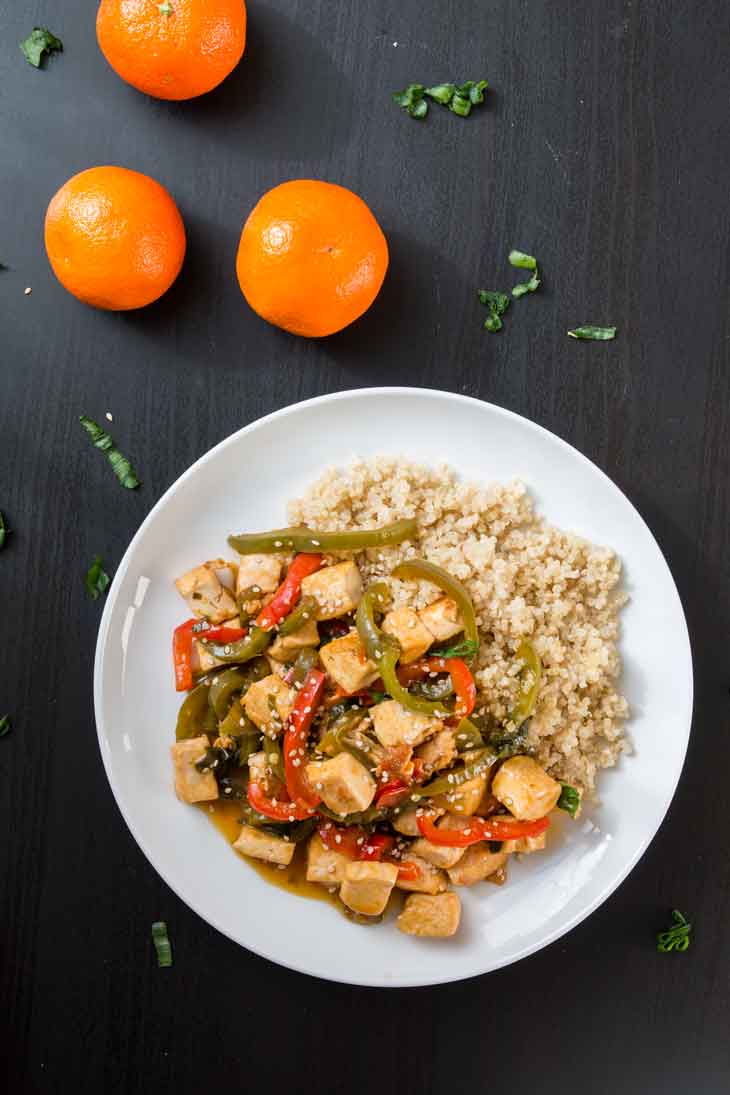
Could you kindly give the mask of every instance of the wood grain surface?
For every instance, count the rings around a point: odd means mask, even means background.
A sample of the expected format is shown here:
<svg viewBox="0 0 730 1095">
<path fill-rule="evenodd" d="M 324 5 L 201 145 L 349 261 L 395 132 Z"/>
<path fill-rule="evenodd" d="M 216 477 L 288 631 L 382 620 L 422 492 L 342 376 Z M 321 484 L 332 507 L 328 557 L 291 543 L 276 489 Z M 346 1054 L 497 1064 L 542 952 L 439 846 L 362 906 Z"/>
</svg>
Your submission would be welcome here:
<svg viewBox="0 0 730 1095">
<path fill-rule="evenodd" d="M 219 90 L 196 102 L 169 105 L 140 95 L 117 79 L 97 49 L 91 0 L 0 2 L 0 263 L 0 417 L 0 506 L 14 532 L 0 558 L 0 711 L 13 717 L 13 733 L 0 742 L 0 1091 L 148 1094 L 196 1091 L 440 1093 L 476 1091 L 719 1094 L 730 1087 L 730 858 L 727 851 L 730 726 L 730 373 L 729 348 L 730 8 L 725 0 L 399 0 L 249 0 L 250 39 L 242 66 Z M 479 396 L 528 416 L 575 444 L 615 480 L 647 519 L 670 563 L 688 614 L 696 667 L 695 723 L 686 768 L 667 820 L 638 867 L 605 905 L 563 940 L 511 969 L 434 990 L 376 991 L 325 984 L 270 965 L 224 939 L 178 901 L 144 859 L 118 813 L 101 767 L 92 711 L 91 669 L 100 610 L 83 592 L 83 573 L 97 552 L 114 568 L 143 517 L 167 486 L 210 446 L 265 412 L 320 393 L 386 383 L 428 386 Z M 234 278 L 234 260 L 242 221 L 264 189 L 295 177 L 319 177 L 351 186 L 371 205 L 390 241 L 391 269 L 380 297 L 364 320 L 325 342 L 298 340 L 264 324 L 247 308 Z M 157 306 L 123 316 L 89 310 L 69 297 L 51 276 L 42 245 L 43 214 L 51 195 L 72 173 L 103 162 L 140 169 L 171 188 L 187 224 L 190 250 L 179 282 Z M 391 103 L 389 93 L 410 81 L 488 78 L 488 104 L 463 121 L 438 108 L 418 124 Z M 540 291 L 511 309 L 501 335 L 486 334 L 474 289 L 514 283 L 505 257 L 513 245 L 537 254 L 545 279 Z M 77 425 L 80 412 L 102 419 L 110 410 L 114 434 L 144 480 L 136 494 L 120 489 Z M 683 955 L 657 955 L 652 936 L 675 904 L 696 924 L 691 950 Z M 35 23 L 49 26 L 65 42 L 40 72 L 25 63 L 17 45 Z M 176 955 L 172 970 L 156 969 L 148 936 L 156 918 L 167 919 Z M 573 343 L 565 329 L 588 321 L 620 328 L 614 343 Z"/>
</svg>

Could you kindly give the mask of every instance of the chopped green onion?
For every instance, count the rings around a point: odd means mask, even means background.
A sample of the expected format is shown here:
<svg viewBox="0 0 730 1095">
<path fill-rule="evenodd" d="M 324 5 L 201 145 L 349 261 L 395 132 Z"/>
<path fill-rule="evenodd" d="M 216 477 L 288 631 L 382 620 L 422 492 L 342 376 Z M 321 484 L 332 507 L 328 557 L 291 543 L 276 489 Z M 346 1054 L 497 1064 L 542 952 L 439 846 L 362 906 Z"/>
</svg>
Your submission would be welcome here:
<svg viewBox="0 0 730 1095">
<path fill-rule="evenodd" d="M 109 576 L 103 569 L 101 556 L 97 555 L 94 559 L 85 577 L 85 587 L 91 597 L 95 602 L 107 589 L 111 580 Z"/>
<path fill-rule="evenodd" d="M 0 718 L 0 738 L 2 738 L 9 734 L 11 730 L 11 724 L 10 719 L 8 715 L 5 715 Z"/>
<path fill-rule="evenodd" d="M 54 52 L 63 52 L 63 43 L 45 27 L 35 27 L 27 38 L 20 43 L 20 48 L 29 64 L 39 69 L 44 55 L 49 55 Z"/>
<path fill-rule="evenodd" d="M 515 267 L 535 271 L 537 270 L 537 262 L 534 257 L 518 250 L 512 250 L 509 254 L 508 258 L 509 264 Z"/>
<path fill-rule="evenodd" d="M 538 288 L 541 282 L 536 273 L 526 282 L 520 283 L 512 288 L 512 296 L 517 299 L 530 292 L 534 292 Z"/>
<path fill-rule="evenodd" d="M 443 105 L 448 105 L 452 98 L 456 90 L 455 85 L 448 83 L 433 86 L 425 89 L 425 94 L 436 101 Z"/>
<path fill-rule="evenodd" d="M 6 538 L 10 530 L 6 528 L 3 515 L 0 510 L 0 548 L 1 550 L 4 546 Z"/>
<path fill-rule="evenodd" d="M 153 942 L 156 950 L 158 966 L 162 968 L 169 967 L 173 964 L 171 944 L 167 932 L 167 925 L 164 921 L 153 922 L 151 930 Z"/>
<path fill-rule="evenodd" d="M 84 415 L 80 415 L 79 421 L 90 437 L 95 447 L 104 452 L 116 476 L 124 487 L 131 490 L 139 487 L 140 483 L 128 459 L 118 450 L 112 437 L 93 420 Z"/>
<path fill-rule="evenodd" d="M 557 805 L 558 808 L 568 813 L 574 819 L 581 803 L 581 795 L 575 788 L 565 782 L 561 783 L 562 790 Z"/>
<path fill-rule="evenodd" d="M 413 117 L 419 119 L 425 117 L 428 111 L 428 103 L 425 96 L 446 107 L 459 116 L 466 117 L 470 114 L 472 106 L 484 103 L 484 92 L 488 86 L 486 79 L 476 82 L 470 80 L 461 85 L 446 83 L 426 87 L 420 84 L 411 84 L 401 91 L 393 93 L 393 100 Z"/>
<path fill-rule="evenodd" d="M 675 909 L 671 913 L 673 925 L 670 929 L 657 934 L 657 950 L 661 953 L 668 953 L 674 951 L 686 951 L 690 943 L 690 937 L 691 925 L 679 911 Z"/>
<path fill-rule="evenodd" d="M 568 330 L 568 336 L 575 339 L 592 340 L 611 340 L 615 338 L 617 329 L 615 326 L 611 327 L 602 327 L 590 325 L 586 325 L 574 329 Z"/>
<path fill-rule="evenodd" d="M 507 309 L 510 303 L 510 299 L 507 295 L 497 291 L 489 291 L 482 289 L 478 289 L 477 291 L 480 302 L 489 308 L 489 315 L 484 323 L 485 329 L 494 332 L 501 330 L 503 325 L 502 321 L 500 317 Z"/>
</svg>

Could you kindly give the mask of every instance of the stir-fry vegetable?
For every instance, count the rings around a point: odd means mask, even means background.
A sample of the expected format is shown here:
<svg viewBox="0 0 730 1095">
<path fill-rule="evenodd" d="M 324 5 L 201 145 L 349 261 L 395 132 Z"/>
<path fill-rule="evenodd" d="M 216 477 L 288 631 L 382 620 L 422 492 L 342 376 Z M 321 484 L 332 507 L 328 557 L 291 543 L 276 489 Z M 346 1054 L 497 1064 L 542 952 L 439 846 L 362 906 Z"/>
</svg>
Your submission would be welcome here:
<svg viewBox="0 0 730 1095">
<path fill-rule="evenodd" d="M 542 668 L 541 661 L 530 641 L 524 639 L 519 645 L 516 656 L 523 662 L 523 676 L 528 675 L 527 688 L 523 687 L 517 703 L 510 715 L 510 721 L 518 728 L 534 713 L 542 675 Z"/>
<path fill-rule="evenodd" d="M 289 568 L 285 579 L 270 602 L 262 609 L 257 618 L 256 626 L 268 631 L 280 624 L 292 611 L 301 594 L 301 585 L 303 579 L 319 570 L 323 562 L 323 557 L 319 554 L 299 554 L 294 560 Z"/>
<path fill-rule="evenodd" d="M 418 792 L 420 796 L 431 797 L 451 793 L 463 784 L 488 771 L 492 764 L 498 759 L 497 754 L 488 748 L 480 749 L 463 767 L 450 769 L 447 774 L 442 775 L 419 788 Z"/>
<path fill-rule="evenodd" d="M 217 727 L 215 714 L 209 703 L 209 695 L 210 681 L 203 681 L 190 691 L 179 710 L 176 729 L 176 740 L 181 741 L 197 737 L 203 734 L 215 734 Z"/>
<path fill-rule="evenodd" d="M 296 606 L 282 621 L 279 627 L 279 635 L 285 637 L 299 630 L 311 619 L 316 619 L 317 607 L 317 601 L 312 597 L 302 597 Z"/>
<path fill-rule="evenodd" d="M 438 829 L 431 814 L 425 813 L 416 818 L 420 834 L 431 843 L 446 847 L 466 847 L 482 841 L 503 841 L 537 836 L 546 830 L 550 823 L 549 818 L 545 817 L 534 821 L 520 821 L 513 818 L 504 816 L 486 818 L 474 817 L 468 819 L 468 827 L 461 829 Z"/>
<path fill-rule="evenodd" d="M 273 633 L 254 626 L 244 637 L 234 642 L 221 644 L 202 639 L 204 647 L 214 658 L 225 664 L 240 664 L 248 661 L 263 654 L 273 639 Z"/>
<path fill-rule="evenodd" d="M 250 685 L 266 676 L 270 671 L 265 659 L 261 658 L 253 661 L 244 668 L 233 668 L 219 672 L 211 681 L 209 693 L 209 701 L 215 712 L 217 718 L 221 720 L 225 718 L 229 711 L 231 703 L 235 696 L 241 695 Z"/>
<path fill-rule="evenodd" d="M 264 533 L 245 534 L 230 536 L 227 541 L 239 554 L 274 553 L 289 550 L 304 552 L 321 552 L 358 551 L 370 548 L 394 545 L 413 539 L 417 534 L 417 524 L 414 518 L 395 522 L 377 529 L 340 532 L 320 532 L 301 526 L 280 529 Z"/>
<path fill-rule="evenodd" d="M 255 780 L 248 783 L 247 793 L 248 801 L 255 811 L 274 820 L 283 822 L 301 820 L 311 817 L 315 811 L 301 802 L 292 802 L 280 799 L 269 799 L 263 788 Z"/>
<path fill-rule="evenodd" d="M 307 781 L 304 771 L 304 765 L 308 735 L 324 690 L 325 674 L 319 670 L 313 668 L 308 674 L 298 694 L 287 723 L 284 741 L 284 756 L 287 790 L 292 800 L 310 807 L 316 807 L 322 798 Z"/>
<path fill-rule="evenodd" d="M 464 624 L 464 635 L 466 640 L 477 644 L 478 650 L 479 637 L 474 609 L 468 592 L 461 582 L 439 566 L 422 559 L 413 559 L 401 563 L 392 571 L 393 577 L 401 579 L 417 579 L 429 581 L 440 589 L 456 603 L 461 613 Z"/>
<path fill-rule="evenodd" d="M 176 686 L 176 691 L 189 691 L 193 684 L 192 656 L 194 619 L 190 619 L 175 629 L 173 633 L 173 662 Z"/>
</svg>

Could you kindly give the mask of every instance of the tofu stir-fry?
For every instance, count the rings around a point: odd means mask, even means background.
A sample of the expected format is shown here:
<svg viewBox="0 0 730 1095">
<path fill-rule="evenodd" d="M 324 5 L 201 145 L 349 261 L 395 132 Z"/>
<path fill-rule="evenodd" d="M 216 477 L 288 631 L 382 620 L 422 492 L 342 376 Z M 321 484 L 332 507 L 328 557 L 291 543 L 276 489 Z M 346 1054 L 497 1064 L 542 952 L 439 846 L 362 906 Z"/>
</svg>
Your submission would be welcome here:
<svg viewBox="0 0 730 1095">
<path fill-rule="evenodd" d="M 454 889 L 488 880 L 502 884 L 510 855 L 540 851 L 563 788 L 526 751 L 526 724 L 537 705 L 542 666 L 530 642 L 522 641 L 514 656 L 521 682 L 520 701 L 502 725 L 478 714 L 477 686 L 471 668 L 479 653 L 479 631 L 466 587 L 440 567 L 415 557 L 397 565 L 388 578 L 365 587 L 355 558 L 360 551 L 417 539 L 415 522 L 405 520 L 379 529 L 326 533 L 302 527 L 229 538 L 239 560 L 211 559 L 183 575 L 175 583 L 192 616 L 173 633 L 176 689 L 185 692 L 172 751 L 177 795 L 187 803 L 235 802 L 241 823 L 232 847 L 245 856 L 286 867 L 296 854 L 306 855 L 306 879 L 338 894 L 344 912 L 364 924 L 381 919 L 394 891 L 407 893 L 396 926 L 414 936 L 449 937 L 458 930 L 462 906 Z M 424 608 L 392 607 L 399 582 L 431 582 L 435 596 Z"/>
</svg>

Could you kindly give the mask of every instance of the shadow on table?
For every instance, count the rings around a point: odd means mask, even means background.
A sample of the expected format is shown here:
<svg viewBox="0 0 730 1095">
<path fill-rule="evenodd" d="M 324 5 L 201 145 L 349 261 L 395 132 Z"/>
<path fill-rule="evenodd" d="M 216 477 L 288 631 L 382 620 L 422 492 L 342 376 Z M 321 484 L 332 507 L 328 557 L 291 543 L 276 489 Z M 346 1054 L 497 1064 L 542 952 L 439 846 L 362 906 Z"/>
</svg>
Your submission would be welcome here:
<svg viewBox="0 0 730 1095">
<path fill-rule="evenodd" d="M 204 127 L 206 136 L 218 134 L 229 146 L 241 141 L 241 151 L 253 159 L 298 160 L 310 161 L 327 154 L 344 143 L 351 132 L 353 95 L 349 80 L 337 66 L 321 41 L 310 34 L 298 23 L 281 13 L 258 5 L 250 18 L 246 51 L 238 67 L 217 89 L 196 99 L 183 102 L 158 102 L 154 106 L 182 127 Z"/>
</svg>

